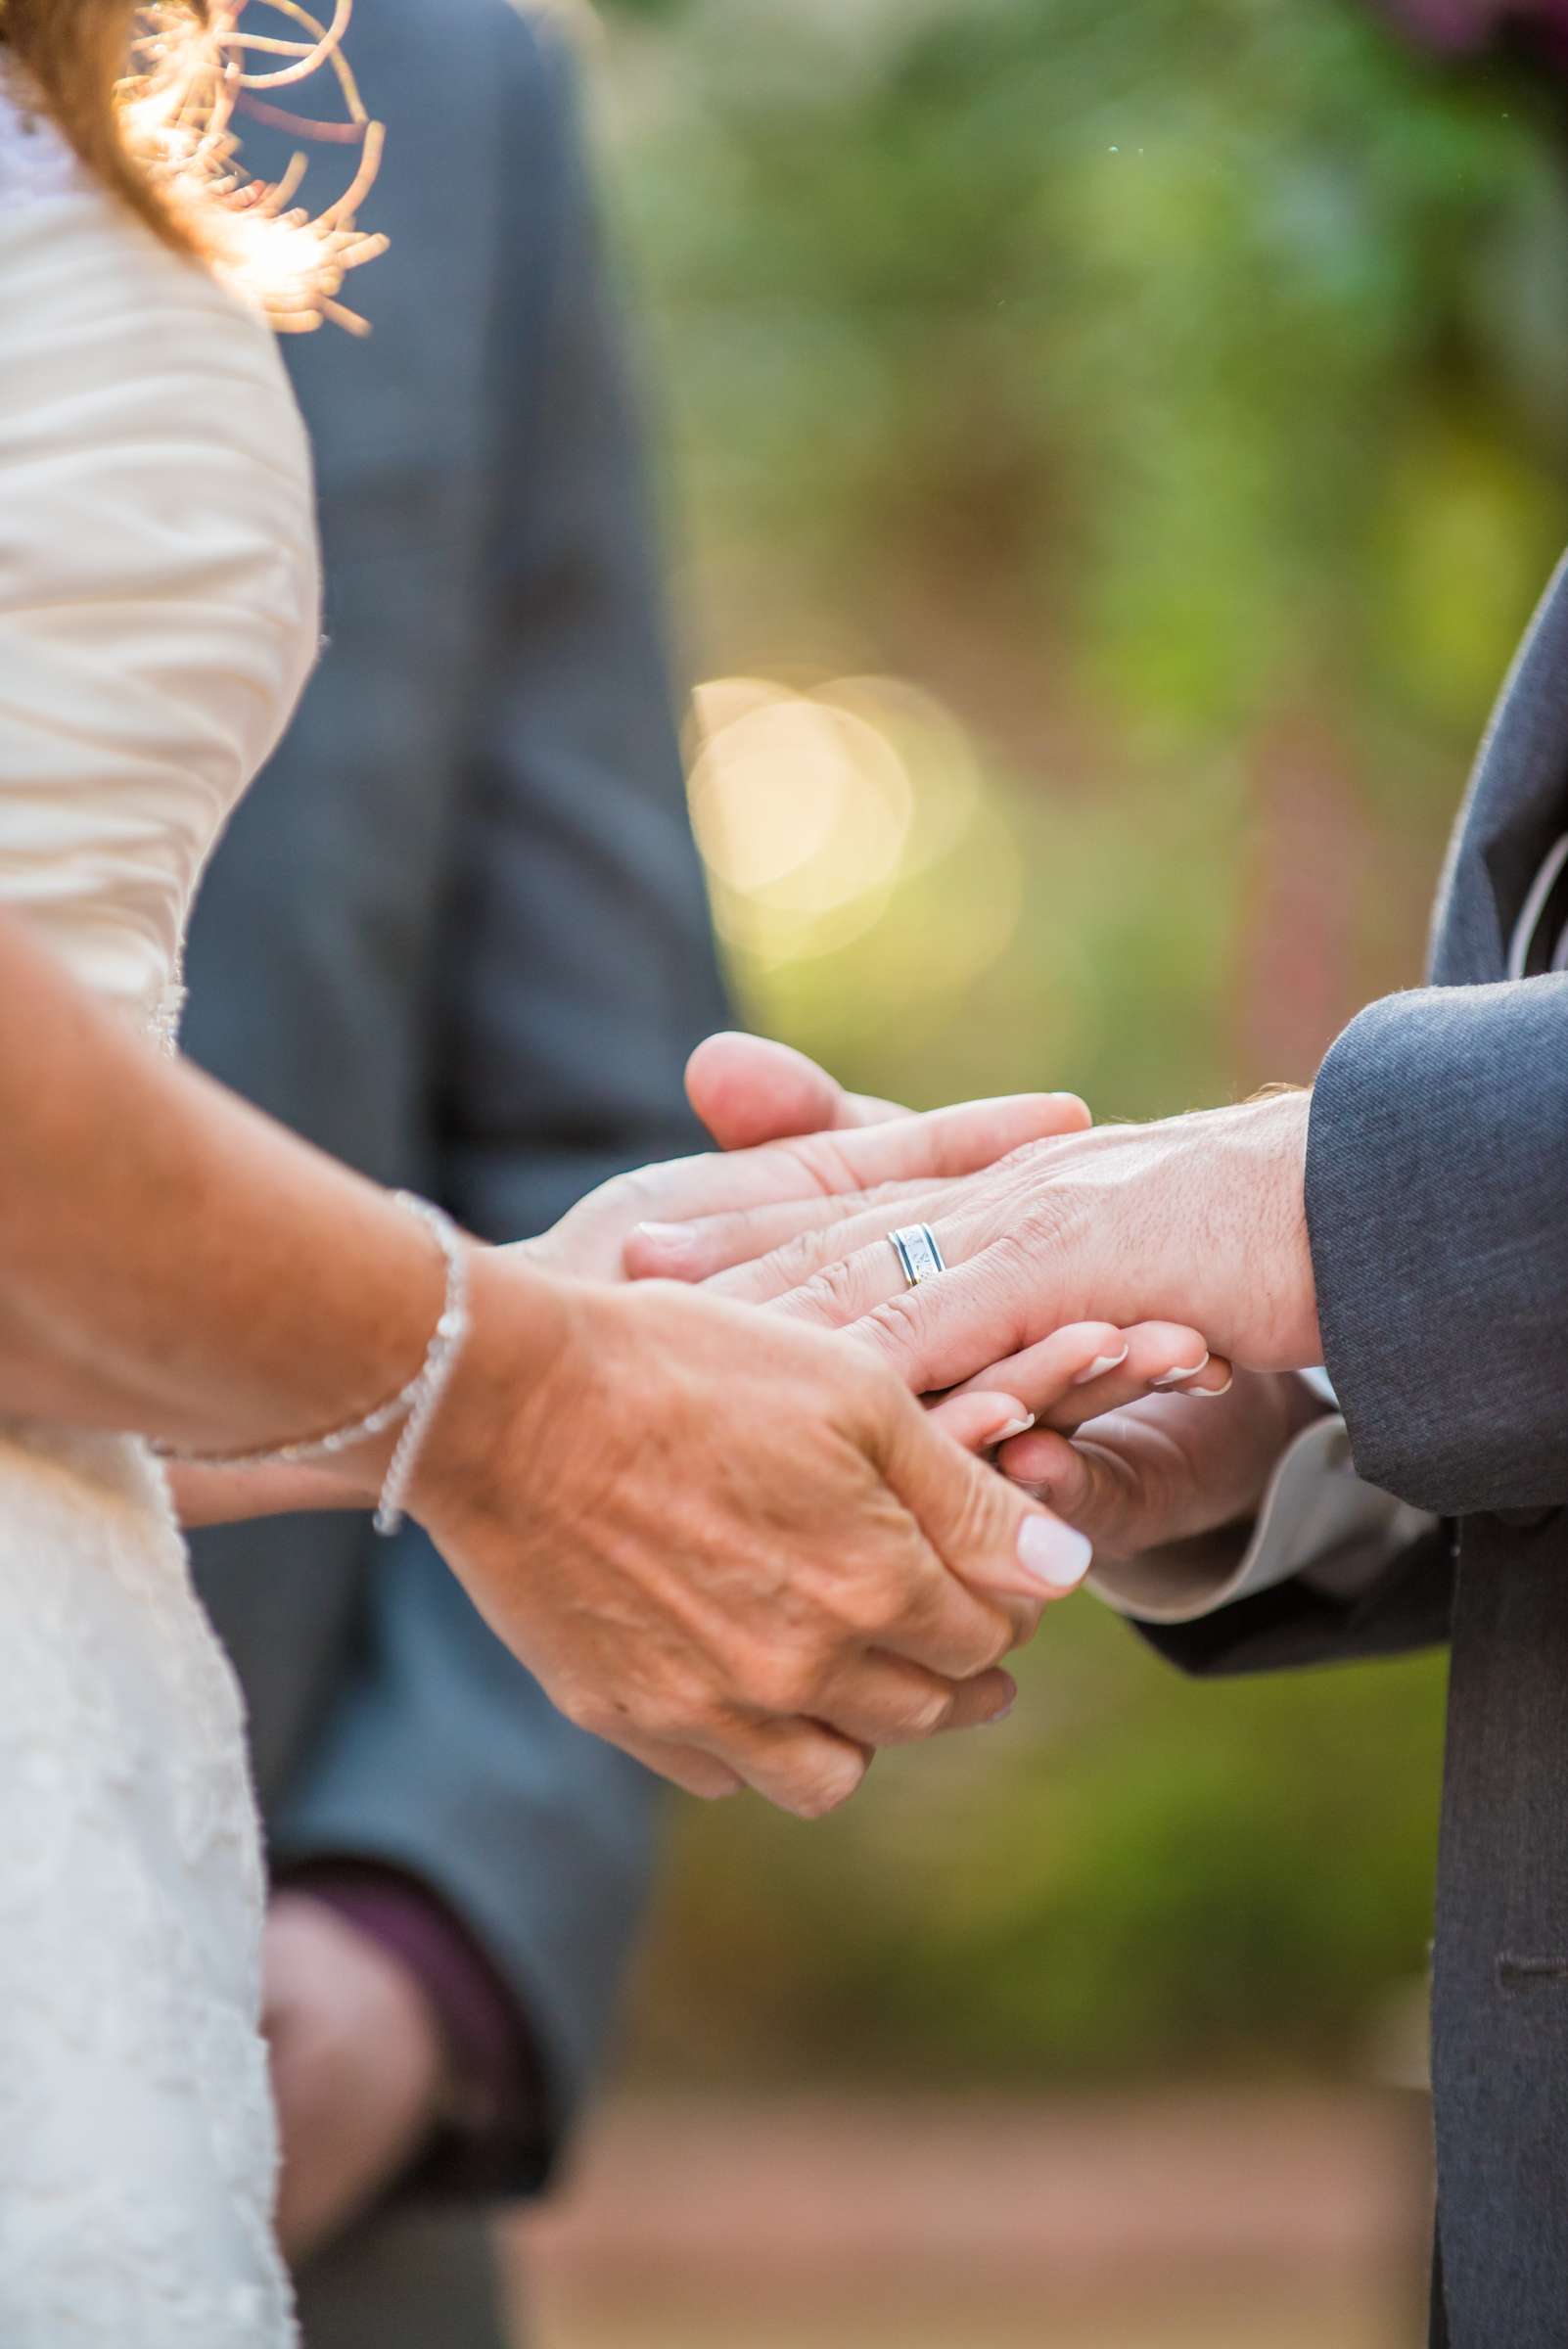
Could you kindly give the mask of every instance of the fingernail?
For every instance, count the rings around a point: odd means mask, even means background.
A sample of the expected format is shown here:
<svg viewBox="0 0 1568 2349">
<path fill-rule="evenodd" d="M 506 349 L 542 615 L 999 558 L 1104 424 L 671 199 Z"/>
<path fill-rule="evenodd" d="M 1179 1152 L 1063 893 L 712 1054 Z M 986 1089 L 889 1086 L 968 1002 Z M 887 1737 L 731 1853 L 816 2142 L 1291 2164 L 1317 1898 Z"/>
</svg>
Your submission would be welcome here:
<svg viewBox="0 0 1568 2349">
<path fill-rule="evenodd" d="M 1130 1350 L 1130 1346 L 1125 1345 L 1120 1353 L 1099 1357 L 1073 1381 L 1076 1387 L 1085 1386 L 1127 1361 Z"/>
<path fill-rule="evenodd" d="M 1200 1360 L 1191 1366 L 1176 1368 L 1149 1383 L 1156 1389 L 1167 1390 L 1179 1385 L 1199 1375 L 1208 1365 L 1211 1356 L 1207 1351 Z"/>
<path fill-rule="evenodd" d="M 992 1440 L 994 1446 L 999 1446 L 1020 1435 L 1027 1432 L 1036 1425 L 1036 1416 L 1033 1412 L 1022 1416 L 1013 1418 L 1002 1427 Z"/>
<path fill-rule="evenodd" d="M 1018 1701 L 1018 1693 L 1016 1689 L 1000 1708 L 988 1717 L 985 1726 L 996 1726 L 1008 1719 L 1015 1709 Z"/>
<path fill-rule="evenodd" d="M 656 1248 L 669 1252 L 679 1252 L 690 1246 L 696 1235 L 696 1228 L 693 1224 L 647 1221 L 636 1226 L 634 1236 L 652 1243 Z"/>
<path fill-rule="evenodd" d="M 1226 1377 L 1223 1384 L 1220 1387 L 1198 1388 L 1191 1391 L 1194 1399 L 1218 1399 L 1229 1393 L 1234 1385 L 1233 1369 Z"/>
<path fill-rule="evenodd" d="M 1030 1574 L 1049 1588 L 1062 1593 L 1077 1589 L 1092 1561 L 1092 1543 L 1082 1534 L 1051 1516 L 1034 1515 L 1025 1520 L 1019 1535 L 1018 1551 L 1020 1562 Z"/>
</svg>

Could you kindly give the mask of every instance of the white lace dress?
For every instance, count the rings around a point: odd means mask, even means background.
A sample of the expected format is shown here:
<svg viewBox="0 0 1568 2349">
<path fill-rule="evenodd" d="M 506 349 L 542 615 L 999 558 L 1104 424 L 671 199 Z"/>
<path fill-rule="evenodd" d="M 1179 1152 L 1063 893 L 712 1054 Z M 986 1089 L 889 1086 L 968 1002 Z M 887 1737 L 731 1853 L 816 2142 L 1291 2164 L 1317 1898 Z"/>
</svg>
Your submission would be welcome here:
<svg viewBox="0 0 1568 2349">
<path fill-rule="evenodd" d="M 0 2344 L 32 2349 L 279 2349 L 294 2338 L 288 2285 L 273 2245 L 274 2132 L 257 2020 L 262 1876 L 237 1688 L 195 1596 L 161 1475 L 139 1441 L 0 1423 Z M 0 79 L 0 904 L 25 918 L 80 979 L 172 1050 L 183 928 L 193 888 L 226 814 L 285 723 L 316 646 L 318 583 L 308 454 L 275 348 L 260 322 L 84 183 L 53 132 L 30 124 Z"/>
</svg>

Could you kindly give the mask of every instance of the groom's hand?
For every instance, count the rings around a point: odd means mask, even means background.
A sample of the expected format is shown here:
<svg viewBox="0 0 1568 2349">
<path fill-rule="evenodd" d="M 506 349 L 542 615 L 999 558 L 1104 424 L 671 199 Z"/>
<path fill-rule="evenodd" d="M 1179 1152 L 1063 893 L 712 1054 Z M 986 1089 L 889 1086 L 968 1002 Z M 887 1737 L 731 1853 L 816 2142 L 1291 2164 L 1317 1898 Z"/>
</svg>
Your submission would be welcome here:
<svg viewBox="0 0 1568 2349">
<path fill-rule="evenodd" d="M 1030 1141 L 1080 1131 L 1090 1124 L 1088 1109 L 1072 1093 L 1033 1093 L 962 1104 L 921 1116 L 846 1093 L 804 1056 L 755 1038 L 722 1036 L 698 1048 L 689 1081 L 694 1104 L 720 1150 L 634 1170 L 600 1186 L 525 1251 L 541 1267 L 579 1278 L 618 1281 L 640 1268 L 626 1257 L 630 1235 L 766 1209 L 784 1213 L 791 1231 L 838 1221 L 850 1201 L 898 1203 L 940 1182 L 990 1165 Z"/>
<path fill-rule="evenodd" d="M 1147 1127 L 1111 1128 L 1027 1145 L 991 1169 L 874 1201 L 814 1203 L 809 1221 L 793 1206 L 773 1204 L 712 1218 L 681 1234 L 642 1233 L 627 1251 L 640 1269 L 708 1280 L 739 1301 L 765 1303 L 819 1325 L 853 1328 L 921 1392 L 947 1388 L 984 1370 L 1008 1387 L 1007 1365 L 1061 1326 L 1095 1316 L 1121 1326 L 1156 1317 L 1201 1329 L 1214 1350 L 1254 1368 L 1303 1367 L 1321 1358 L 1303 1195 L 1309 1096 L 1290 1094 Z M 914 1221 L 932 1225 L 948 1270 L 909 1291 L 886 1233 Z"/>
<path fill-rule="evenodd" d="M 1085 1535 L 1102 1563 L 1132 1558 L 1253 1519 L 1275 1468 L 1293 1438 L 1326 1407 L 1299 1377 L 1239 1372 L 1229 1393 L 1198 1410 L 1183 1397 L 1152 1397 L 1103 1416 L 1072 1438 L 1038 1428 L 1005 1445 L 998 1461 L 1005 1473 Z"/>
</svg>

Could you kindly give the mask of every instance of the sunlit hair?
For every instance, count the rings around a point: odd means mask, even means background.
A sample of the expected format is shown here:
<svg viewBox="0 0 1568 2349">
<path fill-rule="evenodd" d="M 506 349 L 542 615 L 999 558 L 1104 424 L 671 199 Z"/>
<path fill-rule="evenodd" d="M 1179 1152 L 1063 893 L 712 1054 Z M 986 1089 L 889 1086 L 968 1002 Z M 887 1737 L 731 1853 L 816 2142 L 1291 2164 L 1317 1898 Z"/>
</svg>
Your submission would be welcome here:
<svg viewBox="0 0 1568 2349">
<path fill-rule="evenodd" d="M 356 330 L 362 323 L 337 299 L 346 273 L 384 249 L 384 240 L 358 231 L 355 212 L 377 172 L 382 127 L 369 120 L 341 46 L 353 0 L 338 0 L 330 23 L 320 21 L 295 0 L 262 0 L 268 15 L 285 28 L 273 34 L 249 27 L 246 0 L 166 0 L 139 7 L 132 0 L 0 0 L 0 34 L 23 75 L 85 164 L 169 244 L 200 255 L 263 310 L 280 331 L 309 331 L 327 317 Z M 336 200 L 317 214 L 294 203 L 306 165 L 300 154 L 275 185 L 249 178 L 240 163 L 233 118 L 245 113 L 309 140 L 346 148 L 353 158 L 349 182 Z M 262 94 L 299 84 L 324 68 L 333 77 L 345 111 L 340 121 L 313 120 L 292 114 Z"/>
</svg>

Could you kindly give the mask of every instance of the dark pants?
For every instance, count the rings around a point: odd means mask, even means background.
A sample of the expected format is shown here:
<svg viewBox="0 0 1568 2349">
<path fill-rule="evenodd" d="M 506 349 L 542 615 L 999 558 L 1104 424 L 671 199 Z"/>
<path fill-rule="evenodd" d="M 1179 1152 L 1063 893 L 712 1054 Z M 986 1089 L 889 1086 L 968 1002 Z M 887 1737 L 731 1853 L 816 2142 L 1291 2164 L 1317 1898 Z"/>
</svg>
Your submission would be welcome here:
<svg viewBox="0 0 1568 2349">
<path fill-rule="evenodd" d="M 1429 2349 L 1449 2349 L 1449 2332 L 1444 2295 L 1440 2240 L 1434 2232 L 1430 2331 L 1429 2336 Z"/>
<path fill-rule="evenodd" d="M 507 2328 L 496 2263 L 485 2221 L 478 2212 L 394 2209 L 372 2218 L 308 2264 L 297 2280 L 305 2349 L 521 2349 L 519 2337 Z"/>
</svg>

